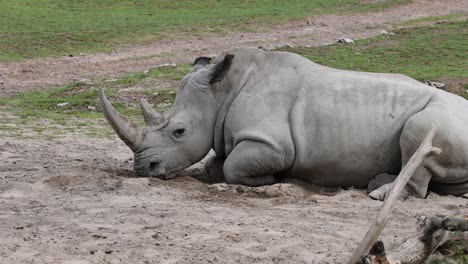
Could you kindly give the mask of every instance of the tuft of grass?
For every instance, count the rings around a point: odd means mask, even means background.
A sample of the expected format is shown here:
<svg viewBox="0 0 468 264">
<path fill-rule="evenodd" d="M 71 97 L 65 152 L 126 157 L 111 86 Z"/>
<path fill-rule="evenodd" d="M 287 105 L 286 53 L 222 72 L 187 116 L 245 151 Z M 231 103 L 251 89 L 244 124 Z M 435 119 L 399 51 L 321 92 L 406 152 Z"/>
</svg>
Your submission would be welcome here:
<svg viewBox="0 0 468 264">
<path fill-rule="evenodd" d="M 199 35 L 217 33 L 227 30 L 250 30 L 257 24 L 268 25 L 291 19 L 298 19 L 310 15 L 322 13 L 357 12 L 365 12 L 411 2 L 410 0 L 387 0 L 363 4 L 358 0 L 297 0 L 292 2 L 285 0 L 239 1 L 217 0 L 180 0 L 176 1 L 158 0 L 80 0 L 57 0 L 18 0 L 12 1 L 0 0 L 0 60 L 18 60 L 37 57 L 54 56 L 73 56 L 83 52 L 92 52 L 107 51 L 117 46 L 145 42 L 172 36 Z"/>
<path fill-rule="evenodd" d="M 302 47 L 291 48 L 286 50 L 298 53 L 317 63 L 336 68 L 360 71 L 375 72 L 401 73 L 422 81 L 429 80 L 436 80 L 442 78 L 468 78 L 468 61 L 466 52 L 468 48 L 468 30 L 468 20 L 443 23 L 439 25 L 397 30 L 394 35 L 381 35 L 373 38 L 358 40 L 353 44 L 336 44 L 320 47 L 314 47 L 310 48 Z"/>
</svg>

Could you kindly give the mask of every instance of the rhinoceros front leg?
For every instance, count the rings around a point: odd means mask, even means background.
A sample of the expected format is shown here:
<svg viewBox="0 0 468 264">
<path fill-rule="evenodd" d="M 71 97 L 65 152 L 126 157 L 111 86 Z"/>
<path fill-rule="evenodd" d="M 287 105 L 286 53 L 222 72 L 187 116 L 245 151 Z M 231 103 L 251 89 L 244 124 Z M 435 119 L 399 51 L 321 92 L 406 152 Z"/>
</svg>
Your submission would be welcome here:
<svg viewBox="0 0 468 264">
<path fill-rule="evenodd" d="M 256 186 L 269 185 L 275 183 L 276 179 L 273 175 L 281 172 L 285 170 L 286 158 L 281 152 L 264 143 L 253 141 L 243 141 L 238 144 L 229 155 L 226 160 L 223 167 L 224 175 L 227 183 L 236 184 L 244 184 L 250 186 Z"/>
<path fill-rule="evenodd" d="M 216 156 L 212 156 L 214 157 L 209 158 L 206 163 L 205 166 L 205 170 L 210 176 L 210 177 L 216 181 L 224 181 L 225 179 L 223 171 L 223 167 L 225 160 L 225 158 L 221 158 Z"/>
</svg>

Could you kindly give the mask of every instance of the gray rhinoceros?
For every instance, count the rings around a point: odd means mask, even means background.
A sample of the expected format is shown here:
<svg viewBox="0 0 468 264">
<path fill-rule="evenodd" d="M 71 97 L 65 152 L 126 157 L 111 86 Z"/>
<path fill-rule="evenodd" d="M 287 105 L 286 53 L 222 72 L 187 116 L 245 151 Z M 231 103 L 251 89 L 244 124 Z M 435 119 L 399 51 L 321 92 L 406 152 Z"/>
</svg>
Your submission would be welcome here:
<svg viewBox="0 0 468 264">
<path fill-rule="evenodd" d="M 377 199 L 384 199 L 392 184 L 387 182 L 379 183 L 379 179 L 393 178 L 415 151 L 433 124 L 438 126 L 433 145 L 442 149 L 441 155 L 427 157 L 408 183 L 402 195 L 425 197 L 428 187 L 443 194 L 462 195 L 468 192 L 468 101 L 458 96 L 423 84 L 404 75 L 358 72 L 334 69 L 316 64 L 294 53 L 264 51 L 256 49 L 236 49 L 221 54 L 210 65 L 210 59 L 203 57 L 197 59 L 192 70 L 182 80 L 173 106 L 162 115 L 153 110 L 145 100 L 141 101 L 146 127 L 140 127 L 123 117 L 114 109 L 101 90 L 100 99 L 106 117 L 119 136 L 134 152 L 134 169 L 138 176 L 161 176 L 181 170 L 199 161 L 213 148 L 216 156 L 208 170 L 210 174 L 222 175 L 226 182 L 254 186 L 273 184 L 280 178 L 297 177 L 318 185 L 347 187 L 351 186 L 364 187 L 371 183 L 373 191 L 370 196 Z"/>
</svg>

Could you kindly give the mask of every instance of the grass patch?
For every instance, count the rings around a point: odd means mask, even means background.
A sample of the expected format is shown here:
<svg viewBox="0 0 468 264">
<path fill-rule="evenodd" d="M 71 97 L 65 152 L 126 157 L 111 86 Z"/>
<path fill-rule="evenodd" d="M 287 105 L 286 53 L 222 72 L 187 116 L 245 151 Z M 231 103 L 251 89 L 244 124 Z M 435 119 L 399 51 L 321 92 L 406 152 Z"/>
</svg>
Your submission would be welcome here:
<svg viewBox="0 0 468 264">
<path fill-rule="evenodd" d="M 455 14 L 451 14 L 440 16 L 431 16 L 408 20 L 401 22 L 395 24 L 401 26 L 406 26 L 413 25 L 426 22 L 430 22 L 449 21 L 456 20 L 465 17 L 465 14 L 461 13 L 453 13 Z"/>
<path fill-rule="evenodd" d="M 92 82 L 76 82 L 49 90 L 19 93 L 9 97 L 0 99 L 0 115 L 4 121 L 0 128 L 0 135 L 21 138 L 36 137 L 51 138 L 74 134 L 91 137 L 115 137 L 115 134 L 103 118 L 98 101 L 98 88 L 104 88 L 107 96 L 117 110 L 139 124 L 143 124 L 143 120 L 138 99 L 144 98 L 153 103 L 156 110 L 164 112 L 173 104 L 176 94 L 175 90 L 180 79 L 190 70 L 191 66 L 186 64 L 175 67 L 171 66 L 158 68 L 143 72 L 124 76 L 114 80 L 98 79 Z M 159 83 L 169 83 L 170 88 L 166 89 L 157 88 Z"/>
<path fill-rule="evenodd" d="M 258 24 L 272 24 L 291 19 L 298 19 L 310 15 L 322 13 L 353 12 L 365 12 L 410 2 L 410 0 L 388 0 L 365 4 L 361 4 L 359 0 L 299 0 L 295 1 L 275 0 L 249 1 L 208 0 L 204 1 L 188 0 L 171 1 L 163 0 L 143 0 L 139 1 L 127 0 L 57 0 L 16 0 L 14 1 L 0 1 L 0 60 L 18 60 L 36 57 L 74 55 L 84 52 L 108 51 L 117 46 L 140 42 L 150 41 L 169 36 L 199 35 L 209 33 L 218 34 L 224 30 L 251 30 Z"/>
<path fill-rule="evenodd" d="M 327 46 L 309 48 L 301 47 L 285 49 L 302 55 L 317 63 L 336 68 L 360 71 L 375 72 L 402 73 L 422 81 L 430 80 L 434 81 L 443 78 L 458 78 L 465 81 L 468 76 L 468 60 L 466 54 L 468 47 L 468 20 L 443 23 L 435 26 L 396 30 L 394 35 L 381 35 L 373 38 L 358 40 L 353 44 L 335 44 Z"/>
<path fill-rule="evenodd" d="M 158 78 L 171 80 L 174 81 L 179 81 L 188 73 L 192 66 L 189 64 L 183 64 L 176 67 L 170 66 L 164 66 L 156 69 L 152 69 L 146 72 L 142 72 L 129 75 L 123 77 L 118 80 L 119 83 L 125 85 L 135 85 L 140 82 L 146 78 L 158 79 Z"/>
</svg>

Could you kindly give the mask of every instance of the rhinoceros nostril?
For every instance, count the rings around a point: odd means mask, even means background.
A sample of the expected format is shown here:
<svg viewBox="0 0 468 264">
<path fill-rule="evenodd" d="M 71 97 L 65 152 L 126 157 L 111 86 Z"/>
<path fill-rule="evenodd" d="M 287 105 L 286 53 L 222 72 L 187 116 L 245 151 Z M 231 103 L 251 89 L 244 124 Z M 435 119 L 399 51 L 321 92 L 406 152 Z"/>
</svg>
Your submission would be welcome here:
<svg viewBox="0 0 468 264">
<path fill-rule="evenodd" d="M 149 168 L 150 171 L 153 171 L 157 169 L 159 165 L 159 162 L 151 162 Z"/>
</svg>

